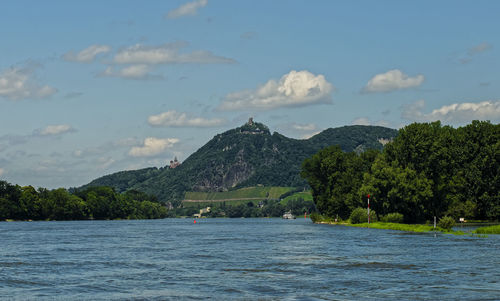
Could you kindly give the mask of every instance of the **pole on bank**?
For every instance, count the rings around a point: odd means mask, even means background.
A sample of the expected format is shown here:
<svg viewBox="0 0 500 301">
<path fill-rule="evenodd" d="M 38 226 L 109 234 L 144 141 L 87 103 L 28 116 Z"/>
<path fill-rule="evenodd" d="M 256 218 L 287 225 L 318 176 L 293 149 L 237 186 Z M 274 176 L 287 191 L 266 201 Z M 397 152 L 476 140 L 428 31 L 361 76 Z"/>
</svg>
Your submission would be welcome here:
<svg viewBox="0 0 500 301">
<path fill-rule="evenodd" d="M 368 203 L 367 213 L 368 215 L 368 226 L 370 223 L 370 194 L 367 195 Z"/>
</svg>

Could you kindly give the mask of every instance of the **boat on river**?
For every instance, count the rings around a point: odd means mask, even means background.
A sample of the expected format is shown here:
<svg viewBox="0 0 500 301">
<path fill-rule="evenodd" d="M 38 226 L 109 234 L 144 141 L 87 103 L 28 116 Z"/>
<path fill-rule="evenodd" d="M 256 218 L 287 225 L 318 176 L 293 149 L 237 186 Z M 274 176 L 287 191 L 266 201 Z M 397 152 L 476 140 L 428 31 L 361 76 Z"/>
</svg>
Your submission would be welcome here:
<svg viewBox="0 0 500 301">
<path fill-rule="evenodd" d="M 287 211 L 289 212 L 284 213 L 282 217 L 284 219 L 296 219 L 296 217 L 290 212 L 292 211 Z"/>
</svg>

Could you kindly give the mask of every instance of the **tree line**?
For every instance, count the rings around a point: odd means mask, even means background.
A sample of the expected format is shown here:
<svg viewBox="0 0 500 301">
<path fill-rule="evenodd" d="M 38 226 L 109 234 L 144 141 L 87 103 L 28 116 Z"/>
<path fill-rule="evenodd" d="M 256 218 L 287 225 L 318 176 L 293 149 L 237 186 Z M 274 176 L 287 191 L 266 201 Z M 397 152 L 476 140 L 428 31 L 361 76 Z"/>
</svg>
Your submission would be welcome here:
<svg viewBox="0 0 500 301">
<path fill-rule="evenodd" d="M 500 125 L 488 122 L 474 121 L 467 126 L 456 128 L 441 125 L 438 121 L 431 123 L 413 123 L 399 130 L 397 137 L 386 145 L 382 151 L 370 150 L 359 154 L 354 152 L 344 152 L 337 146 L 327 147 L 303 162 L 301 174 L 311 187 L 316 206 L 320 213 L 327 216 L 347 219 L 355 208 L 367 206 L 367 195 L 370 194 L 370 206 L 380 217 L 394 212 L 402 214 L 405 222 L 414 223 L 429 221 L 435 217 L 450 216 L 456 219 L 460 217 L 478 220 L 500 220 Z"/>
<path fill-rule="evenodd" d="M 121 194 L 117 193 L 110 187 L 92 187 L 84 190 L 71 192 L 62 188 L 51 190 L 43 188 L 36 189 L 31 186 L 22 187 L 18 185 L 13 185 L 5 181 L 0 181 L 0 220 L 63 220 L 112 219 L 152 219 L 165 217 L 167 213 L 165 206 L 157 202 L 155 197 L 141 192 L 132 190 Z"/>
<path fill-rule="evenodd" d="M 202 215 L 206 217 L 219 217 L 238 218 L 243 217 L 247 218 L 268 217 L 282 217 L 284 213 L 289 211 L 296 216 L 301 216 L 315 211 L 314 203 L 309 200 L 305 200 L 300 197 L 299 198 L 289 200 L 286 204 L 282 204 L 279 200 L 264 200 L 258 203 L 258 204 L 252 201 L 246 203 L 234 204 L 223 202 L 219 204 L 215 203 L 204 203 L 204 205 L 174 208 L 176 209 L 168 211 L 168 217 L 192 216 L 203 208 L 210 207 L 211 211 Z"/>
</svg>

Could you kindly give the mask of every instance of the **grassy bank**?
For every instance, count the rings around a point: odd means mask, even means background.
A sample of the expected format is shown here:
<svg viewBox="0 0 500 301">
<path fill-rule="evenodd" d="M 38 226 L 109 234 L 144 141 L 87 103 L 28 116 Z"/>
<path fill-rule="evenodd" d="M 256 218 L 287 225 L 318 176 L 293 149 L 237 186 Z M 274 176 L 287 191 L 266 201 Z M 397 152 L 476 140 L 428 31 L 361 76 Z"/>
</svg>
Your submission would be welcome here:
<svg viewBox="0 0 500 301">
<path fill-rule="evenodd" d="M 410 224 L 394 223 L 380 222 L 368 223 L 352 224 L 347 221 L 335 221 L 334 218 L 322 216 L 317 214 L 311 215 L 311 220 L 316 223 L 339 225 L 364 228 L 385 229 L 412 232 L 429 232 L 438 231 L 440 232 L 458 235 L 463 235 L 467 233 L 460 231 L 448 231 L 444 229 L 438 227 L 434 229 L 433 225 Z M 500 227 L 496 230 L 500 232 Z"/>
<path fill-rule="evenodd" d="M 458 235 L 463 235 L 467 233 L 460 231 L 453 231 L 455 230 L 448 231 L 439 227 L 435 228 L 431 225 L 411 224 L 391 223 L 379 222 L 369 223 L 353 224 L 346 224 L 347 226 L 358 227 L 368 228 L 381 229 L 385 229 L 402 231 L 413 232 L 430 232 L 437 231 L 445 233 L 453 234 Z"/>
<path fill-rule="evenodd" d="M 480 227 L 473 231 L 473 233 L 480 234 L 500 234 L 500 225 L 496 225 L 494 226 Z"/>
</svg>

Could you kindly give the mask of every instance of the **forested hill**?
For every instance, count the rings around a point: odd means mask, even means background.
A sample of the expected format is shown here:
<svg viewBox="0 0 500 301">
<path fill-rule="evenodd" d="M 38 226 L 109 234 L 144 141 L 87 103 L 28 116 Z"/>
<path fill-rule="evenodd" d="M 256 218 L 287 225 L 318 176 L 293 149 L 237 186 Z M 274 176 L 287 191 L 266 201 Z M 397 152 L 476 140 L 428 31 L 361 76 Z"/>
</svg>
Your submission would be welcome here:
<svg viewBox="0 0 500 301">
<path fill-rule="evenodd" d="M 184 196 L 185 191 L 222 191 L 234 188 L 259 185 L 272 186 L 293 186 L 298 187 L 307 185 L 300 175 L 300 168 L 303 160 L 313 155 L 321 149 L 331 145 L 339 145 L 345 152 L 356 151 L 363 151 L 370 148 L 381 149 L 384 141 L 393 139 L 397 135 L 397 130 L 376 126 L 348 126 L 327 129 L 307 140 L 299 140 L 286 137 L 276 132 L 271 134 L 267 126 L 250 120 L 242 126 L 217 135 L 189 157 L 177 168 L 148 168 L 139 170 L 119 172 L 96 179 L 83 187 L 104 185 L 113 187 L 119 192 L 134 189 L 155 195 L 162 201 L 172 201 L 181 200 Z"/>
</svg>

